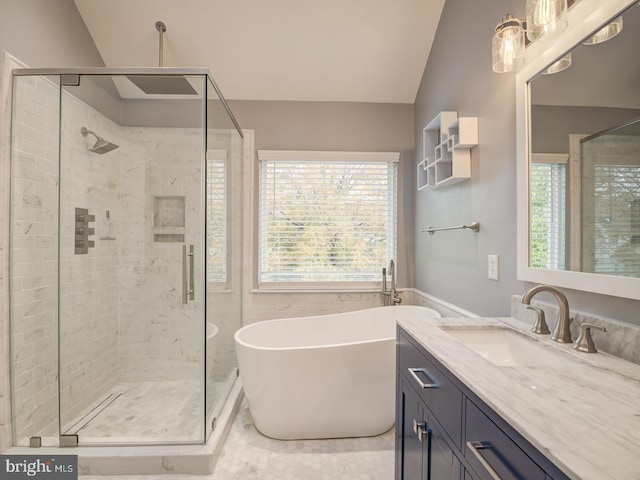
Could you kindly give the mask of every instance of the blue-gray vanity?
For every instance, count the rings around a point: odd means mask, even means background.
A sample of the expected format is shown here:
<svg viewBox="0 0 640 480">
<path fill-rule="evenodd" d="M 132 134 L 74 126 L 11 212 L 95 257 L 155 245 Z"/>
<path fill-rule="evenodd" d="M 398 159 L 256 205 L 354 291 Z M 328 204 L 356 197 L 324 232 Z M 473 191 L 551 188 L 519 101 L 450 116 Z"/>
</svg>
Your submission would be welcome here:
<svg viewBox="0 0 640 480">
<path fill-rule="evenodd" d="M 640 479 L 640 366 L 605 354 L 585 354 L 549 340 L 549 336 L 535 335 L 529 332 L 527 324 L 516 319 L 460 318 L 427 319 L 418 317 L 398 319 L 396 409 L 396 480 L 408 480 L 585 479 Z M 496 365 L 451 335 L 452 330 L 459 332 L 466 330 L 473 332 L 506 330 L 528 344 L 533 343 L 535 355 L 510 365 Z"/>
</svg>

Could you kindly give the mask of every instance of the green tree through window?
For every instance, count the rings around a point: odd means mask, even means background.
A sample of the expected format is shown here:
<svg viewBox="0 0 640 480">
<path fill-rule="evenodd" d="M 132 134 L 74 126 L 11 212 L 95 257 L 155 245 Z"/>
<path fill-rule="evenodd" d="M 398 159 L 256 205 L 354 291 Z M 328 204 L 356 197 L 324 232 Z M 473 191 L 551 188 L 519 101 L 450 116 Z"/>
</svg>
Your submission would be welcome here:
<svg viewBox="0 0 640 480">
<path fill-rule="evenodd" d="M 364 282 L 379 281 L 381 269 L 396 252 L 397 161 L 321 161 L 271 160 L 261 162 L 260 233 L 260 282 Z"/>
</svg>

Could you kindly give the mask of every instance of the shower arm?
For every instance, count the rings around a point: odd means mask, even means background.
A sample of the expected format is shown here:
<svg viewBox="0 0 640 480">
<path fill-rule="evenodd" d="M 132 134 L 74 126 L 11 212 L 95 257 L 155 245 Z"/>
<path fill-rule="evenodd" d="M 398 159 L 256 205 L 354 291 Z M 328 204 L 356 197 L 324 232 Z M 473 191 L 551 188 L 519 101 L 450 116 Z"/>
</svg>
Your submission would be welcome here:
<svg viewBox="0 0 640 480">
<path fill-rule="evenodd" d="M 157 21 L 155 25 L 159 33 L 159 57 L 158 64 L 159 62 L 159 67 L 163 67 L 163 36 L 167 29 L 165 24 L 161 21 Z"/>
<path fill-rule="evenodd" d="M 96 137 L 97 140 L 101 139 L 101 137 L 93 131 L 89 130 L 85 127 L 82 127 L 81 130 L 81 134 L 85 137 L 88 135 L 86 134 L 90 134 Z"/>
</svg>

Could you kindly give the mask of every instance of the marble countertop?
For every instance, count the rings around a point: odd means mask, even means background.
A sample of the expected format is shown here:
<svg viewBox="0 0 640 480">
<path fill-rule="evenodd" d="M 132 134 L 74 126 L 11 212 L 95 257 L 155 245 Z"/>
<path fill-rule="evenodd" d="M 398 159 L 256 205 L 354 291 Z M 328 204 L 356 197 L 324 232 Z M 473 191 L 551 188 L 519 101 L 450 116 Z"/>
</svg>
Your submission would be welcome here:
<svg viewBox="0 0 640 480">
<path fill-rule="evenodd" d="M 640 480 L 640 366 L 603 353 L 589 354 L 573 350 L 571 344 L 560 344 L 549 339 L 549 335 L 536 335 L 528 331 L 529 325 L 514 318 L 440 318 L 409 317 L 396 319 L 398 324 L 470 389 L 542 453 L 572 479 L 589 480 Z M 563 366 L 496 366 L 454 339 L 439 327 L 450 326 L 475 328 L 505 325 L 529 337 L 542 346 L 565 356 L 569 361 Z"/>
</svg>

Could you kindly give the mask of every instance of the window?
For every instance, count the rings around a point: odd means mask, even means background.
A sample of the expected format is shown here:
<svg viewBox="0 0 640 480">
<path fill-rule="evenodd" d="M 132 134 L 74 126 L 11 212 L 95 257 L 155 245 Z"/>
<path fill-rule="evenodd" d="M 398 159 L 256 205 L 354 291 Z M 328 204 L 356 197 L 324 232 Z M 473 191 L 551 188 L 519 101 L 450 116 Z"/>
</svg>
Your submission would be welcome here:
<svg viewBox="0 0 640 480">
<path fill-rule="evenodd" d="M 361 286 L 371 282 L 381 282 L 381 270 L 396 254 L 397 220 L 397 168 L 399 153 L 279 151 L 259 151 L 260 170 L 259 227 L 259 282 L 261 286 L 280 286 L 318 288 L 329 288 L 339 281 Z"/>
<path fill-rule="evenodd" d="M 640 276 L 640 270 L 637 259 L 638 245 L 640 241 L 640 184 L 637 165 L 594 165 L 595 187 L 587 200 L 592 204 L 587 210 L 593 212 L 595 228 L 593 234 L 589 240 L 594 244 L 592 248 L 587 248 L 593 257 L 593 272 L 617 275 Z"/>
<path fill-rule="evenodd" d="M 531 248 L 530 266 L 536 268 L 564 269 L 565 265 L 566 197 L 566 155 L 542 154 L 533 154 L 530 176 L 531 180 L 530 194 L 531 228 L 530 236 Z"/>
<path fill-rule="evenodd" d="M 217 284 L 221 288 L 225 288 L 227 281 L 227 264 L 228 260 L 227 249 L 227 220 L 228 216 L 227 187 L 227 150 L 207 150 L 207 175 L 206 180 L 207 194 L 206 199 L 207 232 L 206 236 L 207 246 L 207 282 Z"/>
</svg>

